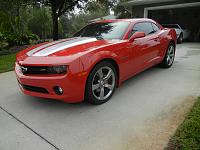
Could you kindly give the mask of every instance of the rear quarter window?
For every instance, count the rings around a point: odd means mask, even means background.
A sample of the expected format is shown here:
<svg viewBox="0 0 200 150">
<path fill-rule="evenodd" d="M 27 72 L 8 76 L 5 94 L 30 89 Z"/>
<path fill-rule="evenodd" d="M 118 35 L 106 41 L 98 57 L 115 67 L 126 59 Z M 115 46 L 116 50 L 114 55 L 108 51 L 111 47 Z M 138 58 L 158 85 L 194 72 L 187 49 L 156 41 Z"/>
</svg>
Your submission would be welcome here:
<svg viewBox="0 0 200 150">
<path fill-rule="evenodd" d="M 160 29 L 156 24 L 152 23 L 153 30 L 156 32 L 160 30 Z"/>
</svg>

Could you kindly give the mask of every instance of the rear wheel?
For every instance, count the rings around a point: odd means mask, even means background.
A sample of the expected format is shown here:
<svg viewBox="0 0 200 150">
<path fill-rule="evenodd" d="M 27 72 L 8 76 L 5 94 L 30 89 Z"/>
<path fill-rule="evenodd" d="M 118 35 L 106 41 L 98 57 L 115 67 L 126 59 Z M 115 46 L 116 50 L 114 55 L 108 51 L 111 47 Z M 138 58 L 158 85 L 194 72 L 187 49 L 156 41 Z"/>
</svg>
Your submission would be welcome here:
<svg viewBox="0 0 200 150">
<path fill-rule="evenodd" d="M 86 85 L 85 98 L 85 100 L 89 102 L 90 103 L 98 105 L 98 104 L 102 104 L 108 101 L 112 96 L 115 90 L 117 81 L 117 75 L 115 67 L 109 62 L 105 61 L 96 65 L 89 75 Z"/>
<path fill-rule="evenodd" d="M 162 66 L 160 67 L 167 68 L 168 68 L 172 66 L 174 61 L 175 55 L 175 45 L 172 43 L 170 43 L 167 50 L 164 58 L 160 65 Z"/>
<path fill-rule="evenodd" d="M 177 41 L 180 45 L 183 41 L 183 34 L 181 33 Z"/>
</svg>

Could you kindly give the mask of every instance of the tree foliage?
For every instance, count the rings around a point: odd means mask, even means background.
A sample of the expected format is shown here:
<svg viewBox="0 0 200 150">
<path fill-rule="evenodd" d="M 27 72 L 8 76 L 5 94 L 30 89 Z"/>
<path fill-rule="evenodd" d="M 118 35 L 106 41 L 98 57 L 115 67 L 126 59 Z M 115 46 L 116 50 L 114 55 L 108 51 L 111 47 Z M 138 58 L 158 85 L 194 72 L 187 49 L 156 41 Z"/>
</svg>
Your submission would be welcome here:
<svg viewBox="0 0 200 150">
<path fill-rule="evenodd" d="M 114 10 L 116 15 L 117 15 L 119 19 L 127 18 L 131 18 L 131 11 L 133 10 L 129 10 L 125 7 L 121 5 L 123 3 L 128 1 L 130 0 L 120 0 L 118 4 L 113 7 L 113 11 Z"/>
<path fill-rule="evenodd" d="M 117 0 L 40 0 L 41 3 L 42 1 L 45 5 L 49 5 L 51 7 L 53 28 L 52 27 L 53 33 L 53 39 L 56 40 L 58 39 L 58 18 L 67 13 L 68 14 L 76 8 L 80 8 L 78 9 L 85 7 L 84 12 L 86 12 L 85 16 L 82 14 L 79 15 L 87 18 L 88 16 L 88 11 L 90 15 L 92 14 L 96 14 L 95 11 L 99 12 L 106 14 L 108 14 L 109 11 L 111 7 L 112 7 L 116 4 Z M 99 10 L 100 8 L 100 11 Z"/>
<path fill-rule="evenodd" d="M 36 8 L 32 9 L 30 14 L 31 14 L 29 19 L 28 22 L 28 27 L 31 32 L 35 34 L 36 34 L 43 39 L 50 38 L 52 33 L 51 25 L 52 23 L 51 17 L 49 11 L 49 9 L 44 7 L 40 8 L 41 9 Z"/>
<path fill-rule="evenodd" d="M 87 2 L 78 14 L 71 13 L 70 12 L 68 17 L 64 17 L 61 19 L 63 24 L 65 22 L 66 25 L 63 25 L 63 29 L 67 32 L 65 32 L 67 37 L 69 37 L 79 30 L 87 24 L 91 22 L 89 21 L 98 18 L 100 18 L 104 16 L 109 15 L 110 10 L 112 6 L 105 1 L 95 0 L 91 0 Z M 69 19 L 66 19 L 67 18 Z"/>
<path fill-rule="evenodd" d="M 67 12 L 68 12 L 72 11 L 75 7 L 80 8 L 84 2 L 87 2 L 87 0 L 43 0 L 44 4 L 49 5 L 51 8 L 52 16 L 52 20 L 53 26 L 52 24 L 53 29 L 52 27 L 53 33 L 53 39 L 56 40 L 58 39 L 58 31 L 59 23 L 58 25 L 59 21 L 58 23 L 59 16 L 60 17 Z"/>
<path fill-rule="evenodd" d="M 68 37 L 81 28 L 87 24 L 89 20 L 101 17 L 109 14 L 111 8 L 116 5 L 116 0 L 0 0 L 0 48 L 6 43 L 10 46 L 14 45 L 18 45 L 29 44 L 33 40 L 40 38 L 43 39 L 53 38 L 55 40 L 59 38 Z"/>
<path fill-rule="evenodd" d="M 29 31 L 27 25 L 27 13 L 26 9 L 31 2 L 30 0 L 8 0 L 6 1 L 0 0 L 0 20 L 1 18 L 0 27 L 0 50 L 7 42 L 8 46 L 17 45 L 29 44 L 32 40 L 34 40 L 38 39 L 38 37 L 30 32 Z"/>
</svg>

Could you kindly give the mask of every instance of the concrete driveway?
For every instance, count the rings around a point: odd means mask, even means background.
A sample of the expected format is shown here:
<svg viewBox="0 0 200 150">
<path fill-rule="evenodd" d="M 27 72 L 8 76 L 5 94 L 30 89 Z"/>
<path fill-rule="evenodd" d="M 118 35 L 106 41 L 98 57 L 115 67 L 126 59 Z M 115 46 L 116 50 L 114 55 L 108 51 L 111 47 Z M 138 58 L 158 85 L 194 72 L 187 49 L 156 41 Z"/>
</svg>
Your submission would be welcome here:
<svg viewBox="0 0 200 150">
<path fill-rule="evenodd" d="M 156 67 L 150 69 L 126 81 L 116 92 L 110 101 L 100 106 L 93 106 L 85 103 L 73 104 L 69 104 L 57 101 L 31 97 L 22 94 L 18 87 L 14 72 L 0 74 L 0 150 L 36 150 L 47 150 L 51 149 L 72 150 L 118 150 L 151 149 L 162 149 L 178 125 L 183 120 L 184 112 L 190 108 L 194 101 L 193 99 L 200 94 L 200 43 L 184 43 L 177 46 L 177 54 L 173 68 L 168 69 L 163 69 Z"/>
</svg>

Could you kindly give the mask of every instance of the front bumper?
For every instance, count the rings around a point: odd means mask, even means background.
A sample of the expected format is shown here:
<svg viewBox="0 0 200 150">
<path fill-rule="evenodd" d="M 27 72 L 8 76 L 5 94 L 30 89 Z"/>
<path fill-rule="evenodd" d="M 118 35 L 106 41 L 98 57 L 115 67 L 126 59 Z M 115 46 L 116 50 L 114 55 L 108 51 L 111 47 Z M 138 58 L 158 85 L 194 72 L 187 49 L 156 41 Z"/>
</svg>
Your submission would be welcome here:
<svg viewBox="0 0 200 150">
<path fill-rule="evenodd" d="M 84 97 L 84 93 L 85 87 L 86 77 L 82 76 L 78 73 L 74 74 L 69 72 L 69 73 L 61 75 L 25 75 L 20 71 L 18 67 L 17 68 L 15 64 L 15 71 L 20 88 L 24 94 L 26 94 L 32 96 L 47 98 L 59 100 L 72 103 L 83 101 Z M 60 86 L 63 90 L 63 94 L 61 95 L 56 94 L 54 90 L 55 85 L 56 86 Z"/>
</svg>

